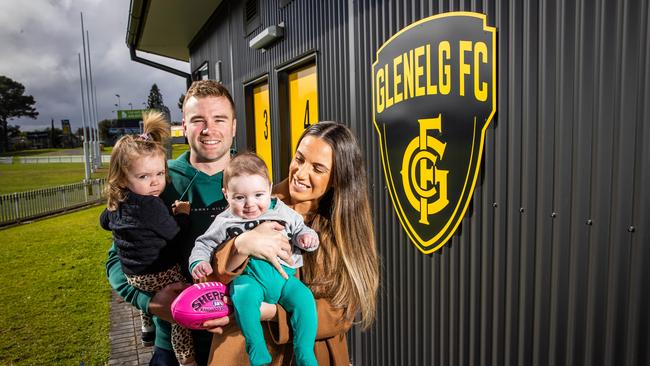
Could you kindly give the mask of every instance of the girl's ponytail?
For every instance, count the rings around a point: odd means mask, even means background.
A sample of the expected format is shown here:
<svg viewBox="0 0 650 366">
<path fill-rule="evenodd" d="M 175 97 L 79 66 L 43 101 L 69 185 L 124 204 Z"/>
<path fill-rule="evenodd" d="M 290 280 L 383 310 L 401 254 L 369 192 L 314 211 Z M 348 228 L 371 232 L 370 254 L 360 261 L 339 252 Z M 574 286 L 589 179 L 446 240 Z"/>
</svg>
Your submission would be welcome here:
<svg viewBox="0 0 650 366">
<path fill-rule="evenodd" d="M 164 115 L 158 111 L 151 111 L 143 113 L 143 126 L 144 132 L 139 137 L 145 140 L 151 140 L 162 145 L 166 143 L 170 136 L 170 127 Z"/>
</svg>

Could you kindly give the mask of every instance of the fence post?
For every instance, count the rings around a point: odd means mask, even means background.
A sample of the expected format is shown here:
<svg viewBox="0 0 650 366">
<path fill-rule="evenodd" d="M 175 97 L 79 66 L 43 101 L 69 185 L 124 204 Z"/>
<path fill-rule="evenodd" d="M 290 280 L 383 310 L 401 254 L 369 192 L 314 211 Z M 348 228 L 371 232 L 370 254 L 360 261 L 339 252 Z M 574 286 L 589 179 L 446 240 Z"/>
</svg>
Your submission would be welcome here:
<svg viewBox="0 0 650 366">
<path fill-rule="evenodd" d="M 17 194 L 14 194 L 12 198 L 14 199 L 15 212 L 16 218 L 17 220 L 20 216 L 19 211 L 19 207 L 18 203 Z"/>
</svg>

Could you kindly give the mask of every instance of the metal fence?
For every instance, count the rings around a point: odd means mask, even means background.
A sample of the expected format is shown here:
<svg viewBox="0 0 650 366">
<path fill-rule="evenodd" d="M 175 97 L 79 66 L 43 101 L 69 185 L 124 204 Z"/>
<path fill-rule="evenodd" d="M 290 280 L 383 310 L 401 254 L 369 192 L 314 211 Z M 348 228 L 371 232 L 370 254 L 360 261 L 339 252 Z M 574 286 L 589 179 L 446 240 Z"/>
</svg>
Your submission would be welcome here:
<svg viewBox="0 0 650 366">
<path fill-rule="evenodd" d="M 105 179 L 94 179 L 86 182 L 78 183 L 43 189 L 15 193 L 4 195 L 0 195 L 0 226 L 22 222 L 76 208 L 101 201 Z"/>
<path fill-rule="evenodd" d="M 60 155 L 58 156 L 38 156 L 20 157 L 16 157 L 16 163 L 29 164 L 52 163 L 83 163 L 83 155 Z M 110 163 L 110 155 L 102 155 L 102 163 Z"/>
</svg>

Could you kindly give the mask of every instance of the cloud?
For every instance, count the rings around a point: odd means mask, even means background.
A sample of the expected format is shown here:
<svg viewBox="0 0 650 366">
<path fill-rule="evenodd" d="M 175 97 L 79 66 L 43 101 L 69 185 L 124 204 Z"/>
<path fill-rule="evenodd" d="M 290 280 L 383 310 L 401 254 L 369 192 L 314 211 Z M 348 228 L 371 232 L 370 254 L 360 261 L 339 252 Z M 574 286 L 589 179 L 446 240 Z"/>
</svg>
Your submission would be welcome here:
<svg viewBox="0 0 650 366">
<path fill-rule="evenodd" d="M 83 55 L 80 13 L 83 12 L 84 25 L 89 35 L 92 75 L 96 94 L 98 119 L 114 118 L 118 100 L 115 94 L 119 94 L 119 108 L 124 109 L 140 109 L 146 101 L 151 85 L 156 83 L 160 89 L 165 103 L 172 113 L 172 120 L 179 121 L 181 117 L 176 102 L 185 89 L 185 80 L 177 76 L 130 60 L 130 54 L 125 42 L 128 21 L 129 1 L 93 0 L 65 1 L 32 0 L 18 3 L 6 1 L 0 2 L 0 43 L 3 48 L 3 55 L 0 59 L 0 75 L 5 75 L 23 84 L 27 93 L 34 96 L 39 117 L 35 120 L 27 118 L 9 120 L 9 124 L 21 126 L 22 131 L 48 127 L 52 118 L 59 127 L 61 119 L 70 119 L 73 129 L 81 127 L 82 113 L 78 55 L 81 54 L 83 71 Z M 144 57 L 189 72 L 189 64 L 145 54 Z"/>
</svg>

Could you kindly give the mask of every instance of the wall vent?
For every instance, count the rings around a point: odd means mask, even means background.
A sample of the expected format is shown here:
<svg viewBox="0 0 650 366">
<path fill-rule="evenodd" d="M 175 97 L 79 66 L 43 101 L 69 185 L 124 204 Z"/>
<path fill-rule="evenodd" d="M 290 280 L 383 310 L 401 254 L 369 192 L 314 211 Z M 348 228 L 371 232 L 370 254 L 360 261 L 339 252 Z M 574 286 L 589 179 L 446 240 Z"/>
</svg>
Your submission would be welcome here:
<svg viewBox="0 0 650 366">
<path fill-rule="evenodd" d="M 260 10 L 259 0 L 246 0 L 244 8 L 244 35 L 246 36 L 250 35 L 253 31 L 261 25 Z"/>
</svg>

